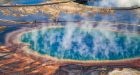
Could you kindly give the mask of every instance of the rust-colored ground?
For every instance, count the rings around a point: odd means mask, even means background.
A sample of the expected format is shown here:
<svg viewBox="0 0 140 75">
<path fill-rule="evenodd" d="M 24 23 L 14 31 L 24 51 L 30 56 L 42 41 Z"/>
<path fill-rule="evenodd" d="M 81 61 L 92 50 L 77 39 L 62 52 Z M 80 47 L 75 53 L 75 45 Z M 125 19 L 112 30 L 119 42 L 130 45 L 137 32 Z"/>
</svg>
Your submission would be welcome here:
<svg viewBox="0 0 140 75">
<path fill-rule="evenodd" d="M 33 59 L 31 57 L 22 55 L 23 54 L 19 54 L 17 53 L 12 51 L 12 49 L 8 48 L 7 48 L 4 46 L 0 46 L 0 75 L 53 75 L 53 73 L 54 73 L 57 68 L 58 70 L 59 65 L 55 64 L 51 65 L 53 64 L 49 64 L 52 62 L 48 62 L 50 61 L 44 63 Z"/>
</svg>

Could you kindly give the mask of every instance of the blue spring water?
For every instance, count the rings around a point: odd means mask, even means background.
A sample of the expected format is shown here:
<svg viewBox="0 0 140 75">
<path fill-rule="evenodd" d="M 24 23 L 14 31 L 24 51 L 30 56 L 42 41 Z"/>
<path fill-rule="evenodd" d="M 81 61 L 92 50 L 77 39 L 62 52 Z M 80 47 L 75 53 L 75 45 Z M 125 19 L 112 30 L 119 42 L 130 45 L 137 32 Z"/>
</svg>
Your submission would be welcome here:
<svg viewBox="0 0 140 75">
<path fill-rule="evenodd" d="M 0 31 L 0 45 L 1 45 L 5 44 L 6 36 L 7 34 L 15 30 L 20 29 L 20 27 L 18 26 L 16 26 L 12 25 L 14 26 L 9 27 L 11 26 L 5 28 L 3 31 Z"/>
<path fill-rule="evenodd" d="M 3 0 L 5 1 L 1 1 L 0 4 L 4 4 L 8 3 L 13 4 L 27 4 L 28 5 L 33 4 L 37 4 L 42 3 L 46 1 L 50 1 L 48 0 Z"/>
<path fill-rule="evenodd" d="M 45 1 L 48 1 L 46 0 L 14 0 L 13 3 L 16 4 L 37 4 L 41 3 Z"/>
<path fill-rule="evenodd" d="M 45 55 L 46 54 L 59 59 L 63 59 L 82 60 L 115 60 L 132 58 L 139 57 L 140 55 L 140 35 L 138 34 L 134 34 L 132 33 L 128 34 L 117 32 L 110 31 L 106 30 L 102 30 L 92 29 L 91 31 L 87 31 L 86 29 L 77 28 L 73 31 L 70 39 L 66 39 L 67 35 L 68 36 L 66 32 L 67 30 L 64 28 L 50 28 L 52 29 L 39 30 L 31 32 L 26 33 L 22 35 L 21 40 L 22 42 L 27 43 L 32 45 L 29 48 L 41 54 L 41 55 Z M 65 42 L 69 43 L 70 41 L 70 44 L 66 45 L 66 43 L 63 44 L 63 42 Z M 65 44 L 66 46 L 66 47 L 64 46 Z"/>
</svg>

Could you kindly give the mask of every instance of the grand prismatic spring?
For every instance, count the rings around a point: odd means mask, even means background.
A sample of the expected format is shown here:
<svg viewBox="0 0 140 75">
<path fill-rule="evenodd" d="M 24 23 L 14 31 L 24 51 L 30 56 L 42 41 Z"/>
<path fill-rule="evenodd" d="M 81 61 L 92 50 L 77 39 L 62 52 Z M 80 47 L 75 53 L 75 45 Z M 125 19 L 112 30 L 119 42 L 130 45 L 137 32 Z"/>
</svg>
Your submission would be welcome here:
<svg viewBox="0 0 140 75">
<path fill-rule="evenodd" d="M 30 48 L 38 52 L 43 55 L 43 54 L 47 54 L 51 56 L 56 57 L 60 59 L 65 59 L 82 60 L 112 60 L 123 59 L 139 57 L 140 55 L 140 50 L 139 52 L 140 46 L 139 47 L 140 41 L 140 36 L 139 34 L 127 33 L 128 34 L 123 33 L 115 32 L 107 30 L 100 30 L 84 27 L 85 28 L 74 27 L 70 27 L 71 26 L 64 28 L 47 28 L 42 30 L 34 31 L 27 33 L 23 35 L 21 40 L 26 43 L 27 43 L 31 44 Z"/>
<path fill-rule="evenodd" d="M 138 0 L 77 0 L 0 0 L 0 75 L 140 75 L 140 1 Z"/>
</svg>

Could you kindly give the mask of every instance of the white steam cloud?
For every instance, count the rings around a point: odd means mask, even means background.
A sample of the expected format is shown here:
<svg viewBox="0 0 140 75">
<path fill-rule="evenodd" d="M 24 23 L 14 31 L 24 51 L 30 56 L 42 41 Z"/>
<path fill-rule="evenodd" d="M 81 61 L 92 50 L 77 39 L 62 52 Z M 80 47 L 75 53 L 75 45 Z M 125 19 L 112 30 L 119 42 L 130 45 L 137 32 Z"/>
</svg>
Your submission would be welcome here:
<svg viewBox="0 0 140 75">
<path fill-rule="evenodd" d="M 94 5 L 108 7 L 115 7 L 113 6 L 120 7 L 129 7 L 136 6 L 140 6 L 140 0 L 98 0 L 100 1 L 96 0 L 98 1 L 92 0 L 91 0 L 87 3 L 91 4 L 92 1 L 94 4 Z"/>
</svg>

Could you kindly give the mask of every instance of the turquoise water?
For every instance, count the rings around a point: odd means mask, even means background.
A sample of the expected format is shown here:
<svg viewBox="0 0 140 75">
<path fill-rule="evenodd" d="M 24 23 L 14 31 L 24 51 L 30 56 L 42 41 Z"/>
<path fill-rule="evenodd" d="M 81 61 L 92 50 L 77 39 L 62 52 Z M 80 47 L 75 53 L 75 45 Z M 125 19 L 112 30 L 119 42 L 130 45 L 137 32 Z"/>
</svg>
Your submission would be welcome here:
<svg viewBox="0 0 140 75">
<path fill-rule="evenodd" d="M 46 0 L 14 0 L 13 3 L 16 4 L 38 4 L 44 2 Z"/>
<path fill-rule="evenodd" d="M 49 0 L 3 0 L 5 1 L 1 1 L 0 4 L 8 4 L 6 3 L 15 4 L 27 4 L 28 5 L 33 4 L 37 4 L 42 3 L 46 1 L 51 1 Z"/>
<path fill-rule="evenodd" d="M 28 48 L 30 48 L 34 51 L 35 51 L 41 54 L 41 55 L 45 55 L 45 54 L 61 59 L 65 59 L 82 60 L 114 60 L 132 58 L 139 57 L 140 55 L 140 35 L 131 33 L 129 34 L 117 32 L 109 31 L 105 30 L 89 29 L 84 29 L 80 28 L 70 29 L 71 32 L 70 33 L 68 29 L 62 28 L 52 28 L 50 29 L 46 29 L 29 32 L 22 35 L 21 40 L 22 42 L 27 43 L 32 45 Z"/>
</svg>

